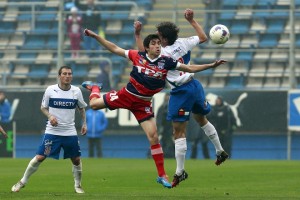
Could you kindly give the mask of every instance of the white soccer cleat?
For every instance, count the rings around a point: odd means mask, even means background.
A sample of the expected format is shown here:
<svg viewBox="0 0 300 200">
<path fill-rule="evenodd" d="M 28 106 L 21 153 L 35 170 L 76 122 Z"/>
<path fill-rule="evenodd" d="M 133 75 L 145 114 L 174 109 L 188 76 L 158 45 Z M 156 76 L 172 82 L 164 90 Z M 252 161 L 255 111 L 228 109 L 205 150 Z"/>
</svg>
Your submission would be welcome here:
<svg viewBox="0 0 300 200">
<path fill-rule="evenodd" d="M 22 189 L 20 188 L 23 188 L 25 187 L 25 183 L 24 185 L 20 180 L 19 182 L 12 186 L 11 191 L 14 192 L 18 192 Z"/>
<path fill-rule="evenodd" d="M 81 186 L 77 186 L 79 187 L 75 187 L 75 192 L 79 194 L 81 194 L 85 193 Z"/>
</svg>

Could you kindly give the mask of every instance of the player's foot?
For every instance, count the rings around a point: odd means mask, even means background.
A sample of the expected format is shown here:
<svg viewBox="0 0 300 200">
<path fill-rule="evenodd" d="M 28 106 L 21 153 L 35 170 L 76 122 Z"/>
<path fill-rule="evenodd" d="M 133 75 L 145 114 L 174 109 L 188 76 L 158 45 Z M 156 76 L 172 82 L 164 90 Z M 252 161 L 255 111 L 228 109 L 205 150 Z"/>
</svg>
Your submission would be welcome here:
<svg viewBox="0 0 300 200">
<path fill-rule="evenodd" d="M 76 193 L 81 194 L 85 193 L 81 186 L 75 186 L 74 188 Z"/>
<path fill-rule="evenodd" d="M 216 158 L 215 164 L 218 165 L 223 164 L 221 163 L 225 162 L 225 160 L 229 158 L 229 156 L 224 150 L 223 153 L 222 151 L 220 155 L 217 155 L 217 160 Z"/>
<path fill-rule="evenodd" d="M 177 187 L 175 186 L 179 185 L 180 182 L 183 181 L 188 178 L 188 174 L 183 170 L 184 171 L 180 174 L 182 175 L 179 175 L 175 174 L 172 182 L 172 187 Z"/>
<path fill-rule="evenodd" d="M 83 85 L 81 86 L 91 91 L 93 86 L 98 86 L 101 91 L 102 87 L 102 83 L 97 83 L 90 81 L 86 81 L 84 82 L 80 85 Z"/>
<path fill-rule="evenodd" d="M 26 187 L 25 186 L 25 184 L 24 184 L 20 181 L 18 182 L 14 185 L 12 186 L 11 191 L 14 192 L 19 192 L 21 189 L 22 188 Z"/>
<path fill-rule="evenodd" d="M 164 187 L 168 188 L 172 188 L 172 185 L 168 182 L 168 178 L 166 174 L 165 176 L 161 177 L 158 177 L 157 179 L 157 183 L 159 183 L 163 185 Z"/>
</svg>

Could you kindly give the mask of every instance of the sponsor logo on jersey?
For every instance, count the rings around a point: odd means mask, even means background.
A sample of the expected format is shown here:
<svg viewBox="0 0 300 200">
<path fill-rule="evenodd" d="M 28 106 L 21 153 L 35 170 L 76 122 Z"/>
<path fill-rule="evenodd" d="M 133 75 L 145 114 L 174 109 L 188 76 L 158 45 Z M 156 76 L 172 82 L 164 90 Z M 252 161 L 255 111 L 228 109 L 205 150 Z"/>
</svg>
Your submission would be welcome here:
<svg viewBox="0 0 300 200">
<path fill-rule="evenodd" d="M 49 101 L 49 107 L 57 108 L 68 109 L 75 109 L 78 101 L 77 99 L 70 99 L 54 98 L 50 98 Z"/>
<path fill-rule="evenodd" d="M 164 69 L 164 67 L 165 63 L 161 62 L 158 62 L 158 69 L 160 69 L 160 70 Z"/>
<path fill-rule="evenodd" d="M 176 48 L 178 49 L 173 50 L 171 54 L 173 55 L 177 53 L 182 51 L 180 47 Z"/>
<path fill-rule="evenodd" d="M 157 71 L 141 66 L 136 66 L 138 74 L 139 73 L 143 73 L 148 76 L 150 77 L 154 77 L 159 79 L 163 79 L 164 77 L 164 73 L 159 71 Z"/>
<path fill-rule="evenodd" d="M 178 115 L 181 116 L 188 116 L 189 114 L 189 112 L 187 112 L 183 109 L 181 109 L 178 111 Z"/>
</svg>

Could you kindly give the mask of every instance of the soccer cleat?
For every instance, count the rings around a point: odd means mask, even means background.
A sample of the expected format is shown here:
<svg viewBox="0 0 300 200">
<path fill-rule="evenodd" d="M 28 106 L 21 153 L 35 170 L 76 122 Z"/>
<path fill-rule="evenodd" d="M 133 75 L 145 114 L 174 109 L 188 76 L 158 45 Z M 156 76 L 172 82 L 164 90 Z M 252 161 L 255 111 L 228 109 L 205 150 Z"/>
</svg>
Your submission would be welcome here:
<svg viewBox="0 0 300 200">
<path fill-rule="evenodd" d="M 20 181 L 18 182 L 14 185 L 12 186 L 11 191 L 14 192 L 19 192 L 21 189 L 22 188 L 26 187 L 25 186 L 25 184 L 24 184 Z"/>
<path fill-rule="evenodd" d="M 93 86 L 98 86 L 101 91 L 102 87 L 102 83 L 97 83 L 90 81 L 86 81 L 84 82 L 80 85 L 83 85 L 81 86 L 91 91 Z"/>
<path fill-rule="evenodd" d="M 81 186 L 76 186 L 78 187 L 74 187 L 76 193 L 81 194 L 85 193 Z"/>
<path fill-rule="evenodd" d="M 183 181 L 188 178 L 188 174 L 183 170 L 184 171 L 180 174 L 182 175 L 179 175 L 175 174 L 172 182 L 172 187 L 177 187 L 175 186 L 179 185 L 180 182 Z"/>
<path fill-rule="evenodd" d="M 217 155 L 217 160 L 216 158 L 215 164 L 218 165 L 223 164 L 221 163 L 225 162 L 225 160 L 229 158 L 229 155 L 224 151 L 219 155 Z"/>
<path fill-rule="evenodd" d="M 157 183 L 159 183 L 163 185 L 164 187 L 168 188 L 172 188 L 172 186 L 168 181 L 167 176 L 162 176 L 164 177 L 158 177 L 157 179 Z"/>
</svg>

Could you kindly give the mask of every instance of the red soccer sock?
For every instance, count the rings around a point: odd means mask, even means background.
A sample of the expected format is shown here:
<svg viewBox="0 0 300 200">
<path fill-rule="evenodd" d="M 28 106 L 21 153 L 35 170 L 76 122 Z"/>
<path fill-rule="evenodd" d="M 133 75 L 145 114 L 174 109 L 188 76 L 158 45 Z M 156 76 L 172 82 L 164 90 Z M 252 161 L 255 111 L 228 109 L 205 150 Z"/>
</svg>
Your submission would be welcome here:
<svg viewBox="0 0 300 200">
<path fill-rule="evenodd" d="M 90 100 L 94 98 L 100 98 L 100 88 L 98 86 L 94 85 L 93 87 L 92 85 L 91 93 L 89 97 Z"/>
<path fill-rule="evenodd" d="M 157 145 L 152 145 L 151 148 L 151 154 L 153 158 L 156 165 L 156 166 L 158 173 L 159 176 L 162 177 L 166 175 L 164 167 L 164 157 L 162 149 L 160 144 L 155 144 Z"/>
</svg>

